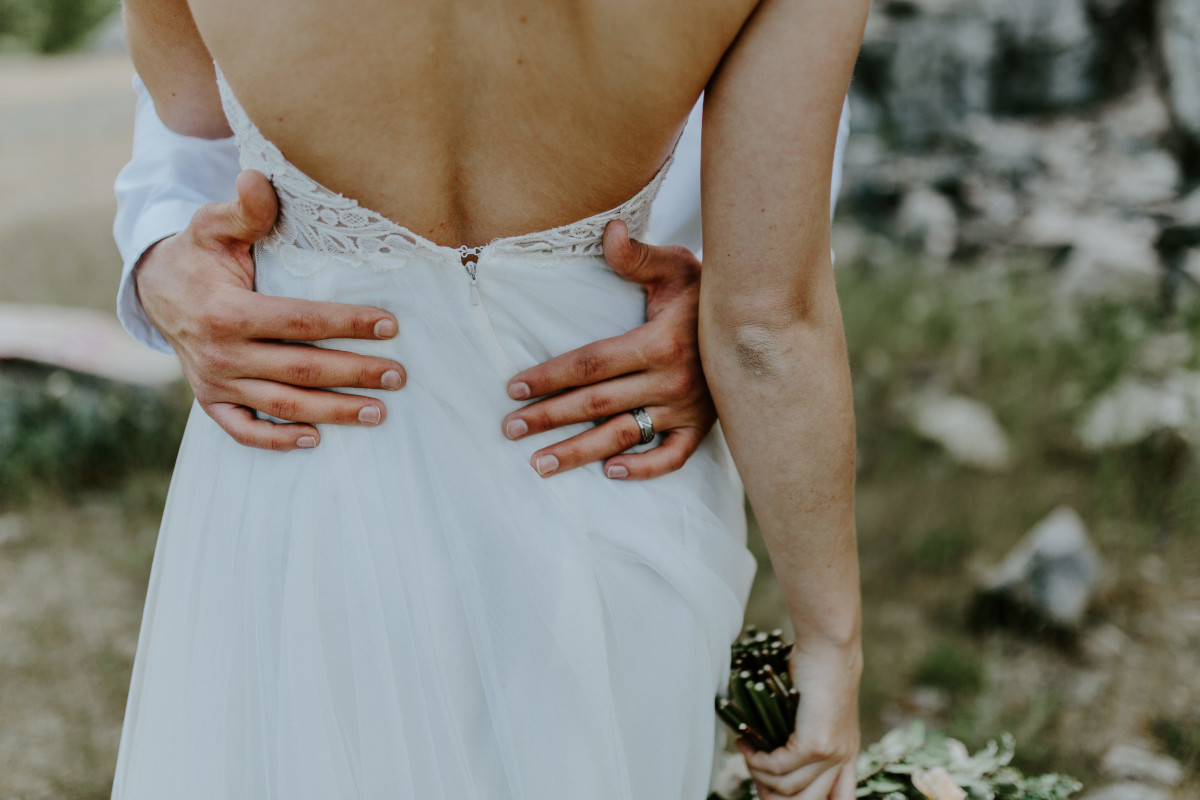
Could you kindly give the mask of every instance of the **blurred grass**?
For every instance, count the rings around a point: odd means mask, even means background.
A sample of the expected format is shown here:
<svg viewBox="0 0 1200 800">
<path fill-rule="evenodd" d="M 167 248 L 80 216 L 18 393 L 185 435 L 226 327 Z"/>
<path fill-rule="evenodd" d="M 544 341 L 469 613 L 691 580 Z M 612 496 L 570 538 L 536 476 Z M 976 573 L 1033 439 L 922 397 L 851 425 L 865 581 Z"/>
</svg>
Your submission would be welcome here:
<svg viewBox="0 0 1200 800">
<path fill-rule="evenodd" d="M 79 47 L 94 28 L 120 6 L 120 0 L 0 0 L 0 52 L 22 52 L 33 51 L 45 54 L 64 53 Z"/>
</svg>

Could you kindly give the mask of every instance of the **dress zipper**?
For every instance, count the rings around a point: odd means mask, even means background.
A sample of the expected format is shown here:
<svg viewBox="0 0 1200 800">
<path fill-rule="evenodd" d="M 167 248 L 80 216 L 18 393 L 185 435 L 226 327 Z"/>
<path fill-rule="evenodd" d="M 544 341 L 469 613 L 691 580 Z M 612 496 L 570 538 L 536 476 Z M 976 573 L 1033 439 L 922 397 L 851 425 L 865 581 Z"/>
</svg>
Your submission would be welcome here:
<svg viewBox="0 0 1200 800">
<path fill-rule="evenodd" d="M 460 256 L 460 260 L 466 271 L 469 279 L 470 295 L 471 306 L 478 306 L 481 302 L 481 297 L 479 292 L 477 275 L 478 263 L 483 247 L 474 247 L 460 246 L 457 250 Z M 467 261 L 468 256 L 475 256 L 475 261 Z"/>
</svg>

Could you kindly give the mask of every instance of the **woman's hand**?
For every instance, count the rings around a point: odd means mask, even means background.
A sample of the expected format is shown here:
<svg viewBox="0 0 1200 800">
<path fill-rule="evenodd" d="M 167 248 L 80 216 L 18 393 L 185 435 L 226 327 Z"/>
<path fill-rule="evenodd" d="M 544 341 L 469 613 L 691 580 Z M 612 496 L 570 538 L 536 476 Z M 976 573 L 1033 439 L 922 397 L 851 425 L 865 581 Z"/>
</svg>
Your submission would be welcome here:
<svg viewBox="0 0 1200 800">
<path fill-rule="evenodd" d="M 390 313 L 371 307 L 268 296 L 254 292 L 253 244 L 273 228 L 278 203 L 269 180 L 257 171 L 246 171 L 237 176 L 238 199 L 227 203 L 210 203 L 200 208 L 185 231 L 157 242 L 140 260 L 135 276 L 139 299 L 151 322 L 160 330 L 179 356 L 186 378 L 203 409 L 239 444 L 275 450 L 316 447 L 321 437 L 314 423 L 376 425 L 387 415 L 383 404 L 375 398 L 320 390 L 316 387 L 399 389 L 406 379 L 403 367 L 394 361 L 279 340 L 313 341 L 330 338 L 389 339 L 398 333 L 397 320 Z M 254 409 L 300 424 L 278 424 L 255 417 Z"/>
<path fill-rule="evenodd" d="M 795 731 L 784 746 L 770 752 L 757 751 L 742 738 L 736 745 L 746 758 L 747 766 L 763 800 L 779 798 L 799 798 L 809 800 L 853 800 L 856 786 L 855 763 L 860 741 L 858 717 L 858 691 L 861 672 L 861 651 L 857 643 L 850 647 L 826 645 L 801 651 L 793 647 L 790 665 L 793 683 L 801 691 Z"/>
<path fill-rule="evenodd" d="M 609 419 L 592 429 L 533 453 L 529 463 L 544 477 L 605 458 L 605 475 L 615 479 L 649 479 L 679 469 L 694 452 L 717 418 L 700 363 L 697 328 L 700 263 L 685 247 L 653 247 L 629 238 L 624 222 L 610 222 L 603 237 L 606 262 L 622 277 L 647 287 L 646 323 L 622 335 L 596 342 L 565 354 L 516 375 L 509 381 L 508 392 L 513 399 L 544 398 L 506 416 L 502 423 L 505 435 L 514 440 L 569 424 Z M 645 453 L 621 454 L 641 441 L 641 430 L 629 410 L 644 407 L 663 442 Z"/>
</svg>

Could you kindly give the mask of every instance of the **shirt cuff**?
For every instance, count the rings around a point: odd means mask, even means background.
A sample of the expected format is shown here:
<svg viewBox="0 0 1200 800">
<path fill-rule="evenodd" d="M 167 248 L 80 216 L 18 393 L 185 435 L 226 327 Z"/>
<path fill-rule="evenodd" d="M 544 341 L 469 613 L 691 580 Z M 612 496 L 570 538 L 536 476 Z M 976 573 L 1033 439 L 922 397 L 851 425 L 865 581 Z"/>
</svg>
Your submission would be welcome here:
<svg viewBox="0 0 1200 800">
<path fill-rule="evenodd" d="M 145 210 L 138 219 L 130 243 L 130 256 L 124 263 L 117 299 L 117 315 L 125 330 L 140 343 L 156 351 L 173 354 L 174 350 L 146 315 L 137 295 L 134 270 L 141 257 L 154 244 L 185 229 L 201 203 L 182 200 L 164 200 Z"/>
</svg>

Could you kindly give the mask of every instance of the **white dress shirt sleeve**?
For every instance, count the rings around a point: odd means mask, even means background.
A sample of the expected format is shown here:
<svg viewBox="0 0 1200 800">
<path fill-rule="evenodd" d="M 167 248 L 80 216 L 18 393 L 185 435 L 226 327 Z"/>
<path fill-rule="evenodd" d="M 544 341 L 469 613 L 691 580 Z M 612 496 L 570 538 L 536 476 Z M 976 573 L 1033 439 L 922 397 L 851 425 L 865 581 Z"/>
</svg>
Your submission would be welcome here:
<svg viewBox="0 0 1200 800">
<path fill-rule="evenodd" d="M 239 171 L 238 152 L 233 136 L 213 140 L 180 135 L 170 131 L 158 116 L 151 97 L 139 76 L 134 75 L 133 86 L 138 94 L 134 130 L 132 158 L 117 176 L 114 187 L 117 203 L 113 233 L 123 261 L 123 269 L 117 297 L 117 314 L 123 326 L 139 342 L 160 352 L 173 353 L 171 347 L 148 319 L 138 299 L 133 278 L 134 267 L 147 249 L 155 243 L 186 228 L 196 210 L 206 202 L 231 200 L 236 196 L 235 181 Z"/>
<path fill-rule="evenodd" d="M 702 96 L 693 109 L 675 150 L 674 162 L 653 205 L 646 237 L 648 243 L 657 245 L 680 244 L 689 248 L 698 257 L 702 257 L 701 212 L 700 181 Z M 831 217 L 840 190 L 844 152 L 849 133 L 849 102 L 847 97 L 844 103 L 839 123 L 832 170 L 831 191 Z"/>
</svg>

